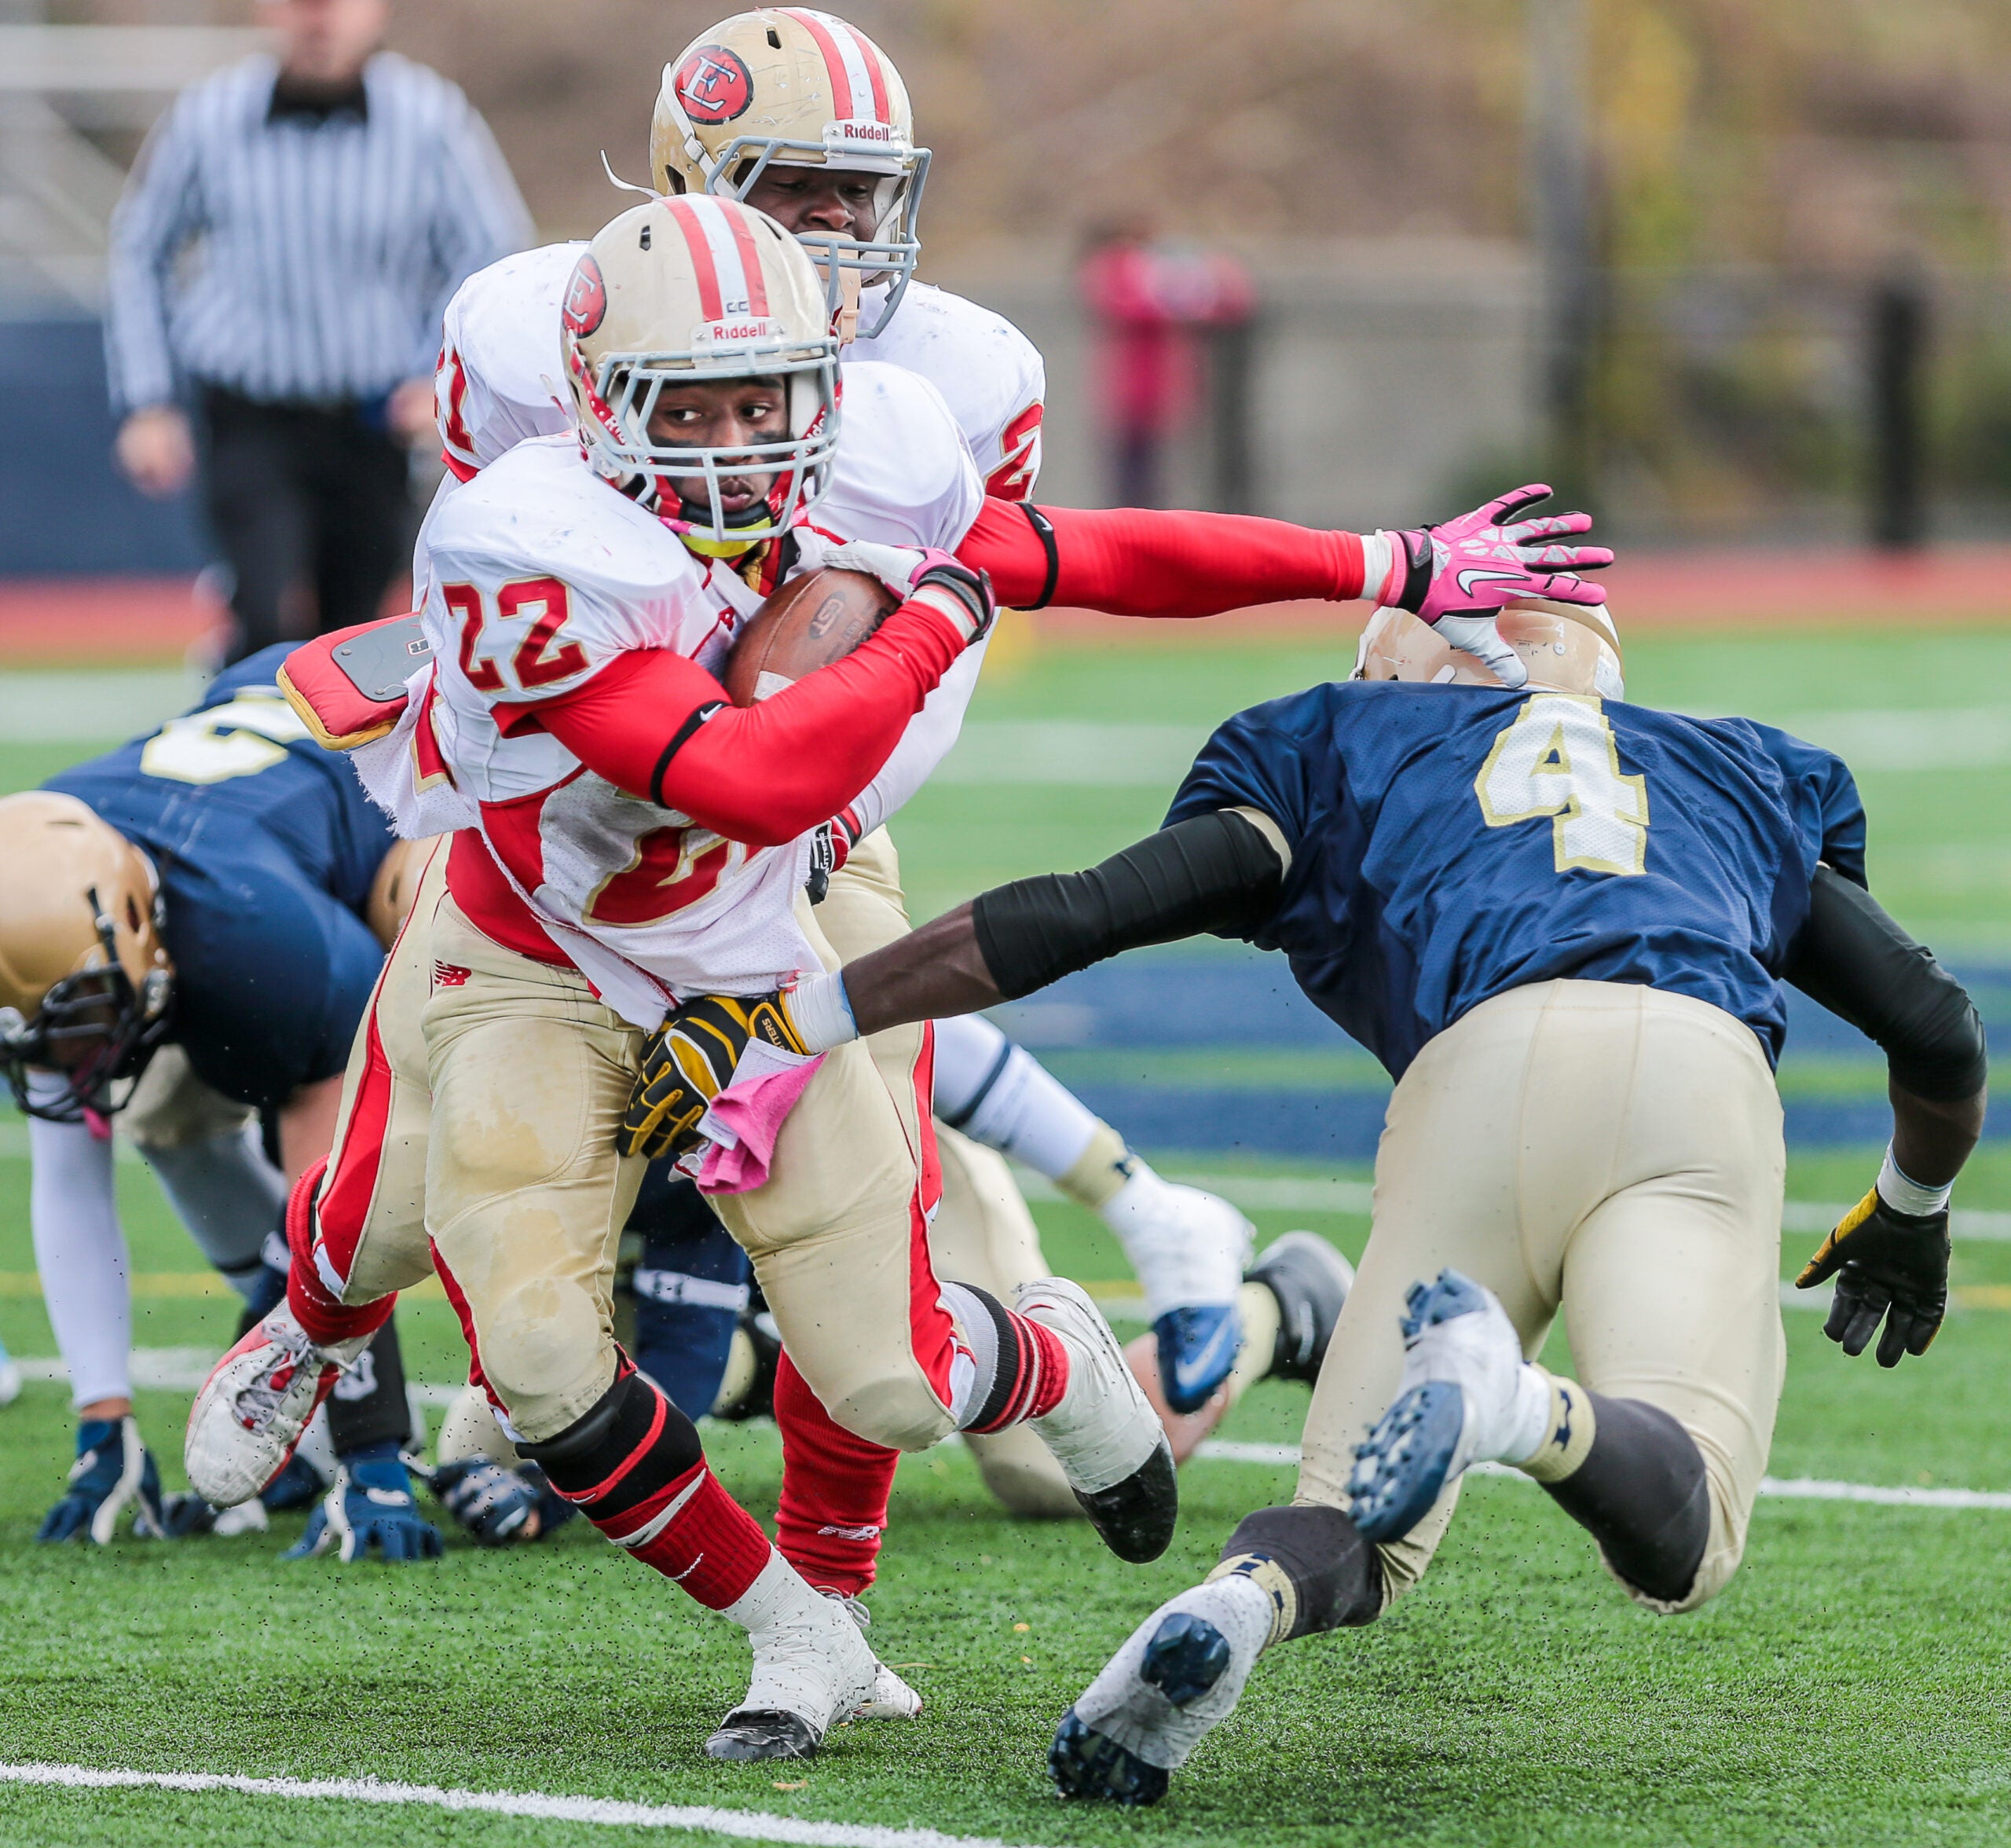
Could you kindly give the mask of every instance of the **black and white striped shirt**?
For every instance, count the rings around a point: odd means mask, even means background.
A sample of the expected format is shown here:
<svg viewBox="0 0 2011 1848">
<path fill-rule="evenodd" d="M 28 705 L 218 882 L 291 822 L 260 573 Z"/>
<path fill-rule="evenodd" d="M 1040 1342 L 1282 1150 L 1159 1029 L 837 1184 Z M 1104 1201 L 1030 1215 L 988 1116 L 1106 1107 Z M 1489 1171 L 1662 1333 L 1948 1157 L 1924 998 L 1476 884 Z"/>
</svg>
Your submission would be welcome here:
<svg viewBox="0 0 2011 1848">
<path fill-rule="evenodd" d="M 375 54 L 363 72 L 364 105 L 322 116 L 272 109 L 278 63 L 266 54 L 245 59 L 185 90 L 151 136 L 113 218 L 106 336 L 111 395 L 121 412 L 169 401 L 180 376 L 226 387 L 263 402 L 324 402 L 372 398 L 434 368 L 445 305 L 465 277 L 530 240 L 529 215 L 489 130 L 459 88 L 431 70 L 388 52 Z"/>
</svg>

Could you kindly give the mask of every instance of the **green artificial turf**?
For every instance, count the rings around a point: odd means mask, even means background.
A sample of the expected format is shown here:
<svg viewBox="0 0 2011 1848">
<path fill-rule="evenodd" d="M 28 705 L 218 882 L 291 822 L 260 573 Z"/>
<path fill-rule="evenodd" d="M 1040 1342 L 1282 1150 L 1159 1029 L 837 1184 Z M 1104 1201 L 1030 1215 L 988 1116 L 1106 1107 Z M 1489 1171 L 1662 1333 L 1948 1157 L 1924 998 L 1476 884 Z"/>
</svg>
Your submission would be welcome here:
<svg viewBox="0 0 2011 1848">
<path fill-rule="evenodd" d="M 1658 1621 L 1629 1606 L 1541 1492 L 1519 1482 L 1478 1480 L 1425 1586 L 1380 1625 L 1286 1648 L 1262 1663 L 1240 1712 L 1203 1747 L 1160 1809 L 1134 1813 L 1062 1805 L 1047 1792 L 1041 1761 L 1056 1718 L 1152 1606 L 1200 1576 L 1240 1514 L 1291 1493 L 1288 1468 L 1204 1460 L 1185 1474 L 1181 1532 L 1168 1557 L 1142 1570 L 1119 1566 L 1082 1530 L 1003 1520 L 955 1446 L 903 1463 L 872 1637 L 929 1701 L 918 1723 L 844 1729 L 809 1766 L 723 1769 L 698 1758 L 698 1743 L 744 1685 L 741 1640 L 576 1523 L 546 1546 L 490 1555 L 452 1538 L 444 1562 L 409 1569 L 278 1561 L 301 1517 L 239 1540 L 38 1549 L 29 1538 L 68 1466 L 71 1428 L 62 1388 L 38 1381 L 0 1417 L 0 1762 L 411 1782 L 727 1806 L 799 1819 L 929 1828 L 1022 1844 L 1683 1844 L 2001 1842 L 2011 1839 L 2011 1513 L 1762 1498 L 1741 1576 L 1703 1613 Z M 2010 1243 L 1963 1240 L 1957 1247 L 1958 1307 L 1931 1355 L 1891 1373 L 1842 1359 L 1808 1312 L 1787 1314 L 1790 1366 L 1771 1465 L 1775 1476 L 2010 1491 Z M 1641 698 L 1767 717 L 1988 706 L 2011 680 L 2011 635 L 1887 639 L 1645 636 L 1629 652 Z M 681 1839 L 655 1832 L 225 1795 L 0 1788 L 0 1848 L 28 1844 L 562 1844 Z M 2011 952 L 2011 765 L 1954 772 L 1866 772 L 1875 884 L 1897 913 L 1929 939 L 1986 959 Z M 1170 784 L 1024 782 L 932 786 L 897 827 L 918 917 L 1001 878 L 1091 860 L 1157 823 Z M 1207 724 L 1238 706 L 1346 669 L 1349 643 L 1332 648 L 1044 648 L 987 680 L 975 717 Z M 235 1320 L 228 1298 L 183 1293 L 203 1267 L 141 1169 L 119 1169 L 136 1278 L 135 1343 L 215 1351 Z M 1053 1062 L 1083 1081 L 1145 1076 L 1183 1087 L 1373 1084 L 1364 1062 L 1339 1043 L 1331 1050 L 1261 1049 L 1236 1060 L 1088 1048 Z M 21 1355 L 53 1351 L 32 1281 L 21 1124 L 0 1116 L 0 1336 Z M 1036 1208 L 1056 1267 L 1103 1285 L 1125 1276 L 1115 1243 L 1090 1215 L 1046 1201 Z M 412 1375 L 449 1384 L 465 1362 L 450 1311 L 423 1292 L 401 1311 Z M 764 1516 L 779 1477 L 771 1428 L 709 1429 L 721 1473 Z M 1795 1153 L 1791 1200 L 1848 1201 L 1869 1182 L 1876 1150 Z M 1236 1410 L 1225 1438 L 1293 1442 L 1305 1393 L 1266 1385 Z M 187 1393 L 142 1392 L 137 1415 L 174 1487 Z M 2011 1145 L 1992 1145 L 1973 1164 L 1957 1204 L 2011 1212 Z M 1308 1224 L 1356 1253 L 1368 1229 L 1360 1213 L 1258 1208 L 1262 1235 Z M 1801 1061 L 1785 1077 L 1804 1094 L 1868 1094 L 1875 1063 Z M 0 787 L 46 776 L 83 747 L 0 746 Z M 1165 1160 L 1168 1170 L 1317 1178 L 1307 1166 L 1200 1156 Z M 1815 1234 L 1786 1238 L 1789 1274 Z"/>
</svg>

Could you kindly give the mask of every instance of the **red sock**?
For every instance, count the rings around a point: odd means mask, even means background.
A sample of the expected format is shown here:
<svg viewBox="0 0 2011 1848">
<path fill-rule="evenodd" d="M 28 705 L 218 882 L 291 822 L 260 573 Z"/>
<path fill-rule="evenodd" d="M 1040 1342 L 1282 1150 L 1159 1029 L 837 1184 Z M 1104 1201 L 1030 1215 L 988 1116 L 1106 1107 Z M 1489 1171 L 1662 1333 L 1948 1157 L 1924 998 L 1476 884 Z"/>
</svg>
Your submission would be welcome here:
<svg viewBox="0 0 2011 1848">
<path fill-rule="evenodd" d="M 654 1538 L 639 1542 L 621 1541 L 603 1524 L 602 1530 L 709 1608 L 721 1611 L 745 1595 L 775 1550 L 757 1522 L 735 1502 L 702 1461 L 673 1483 L 668 1505 L 675 1505 L 678 1497 L 689 1494 Z"/>
<path fill-rule="evenodd" d="M 317 1342 L 325 1345 L 375 1333 L 390 1317 L 397 1300 L 396 1292 L 360 1305 L 348 1305 L 336 1298 L 321 1279 L 313 1259 L 313 1197 L 327 1165 L 325 1159 L 304 1173 L 289 1195 L 286 1209 L 286 1230 L 291 1260 L 288 1274 L 287 1304 L 305 1330 Z"/>
<path fill-rule="evenodd" d="M 778 1366 L 774 1394 L 775 1417 L 782 1437 L 784 1468 L 778 1518 L 778 1546 L 785 1557 L 811 1586 L 855 1595 L 873 1583 L 899 1453 L 848 1432 L 833 1420 L 785 1351 Z"/>
<path fill-rule="evenodd" d="M 1070 1373 L 1067 1350 L 1058 1336 L 1041 1324 L 967 1285 L 962 1287 L 969 1295 L 978 1296 L 991 1314 L 997 1335 L 998 1358 L 991 1387 L 964 1429 L 981 1435 L 990 1435 L 1052 1412 L 1066 1392 Z"/>
</svg>

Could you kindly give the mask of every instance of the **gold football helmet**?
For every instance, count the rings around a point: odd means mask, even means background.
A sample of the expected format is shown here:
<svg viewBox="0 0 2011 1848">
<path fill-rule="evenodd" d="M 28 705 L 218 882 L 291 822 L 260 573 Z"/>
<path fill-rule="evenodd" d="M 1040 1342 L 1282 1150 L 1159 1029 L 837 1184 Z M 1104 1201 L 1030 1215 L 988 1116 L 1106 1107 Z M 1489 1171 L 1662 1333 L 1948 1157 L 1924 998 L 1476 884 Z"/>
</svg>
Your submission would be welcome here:
<svg viewBox="0 0 2011 1848">
<path fill-rule="evenodd" d="M 905 86 L 892 64 L 866 35 L 831 14 L 805 8 L 775 7 L 738 14 L 708 30 L 665 67 L 651 129 L 651 183 L 671 192 L 709 192 L 740 199 L 769 165 L 837 168 L 876 177 L 874 234 L 866 240 L 826 232 L 799 233 L 825 277 L 832 316 L 842 318 L 844 339 L 853 337 L 862 287 L 884 280 L 889 287 L 863 338 L 881 332 L 895 310 L 919 257 L 917 216 L 931 155 L 914 144 L 912 111 Z"/>
<path fill-rule="evenodd" d="M 1503 610 L 1497 625 L 1500 635 L 1524 661 L 1531 688 L 1624 699 L 1623 666 L 1617 629 L 1606 607 L 1570 605 L 1533 599 L 1513 601 Z M 1478 658 L 1451 646 L 1434 629 L 1405 610 L 1385 607 L 1376 610 L 1359 642 L 1352 679 L 1500 686 L 1498 677 Z"/>
<path fill-rule="evenodd" d="M 160 905 L 155 871 L 145 856 L 75 797 L 38 790 L 0 798 L 0 1061 L 17 1103 L 26 1113 L 66 1122 L 110 1114 L 114 1083 L 136 1076 L 167 1032 L 173 972 L 160 937 Z M 55 1101 L 28 1094 L 28 1068 L 60 1071 L 69 1080 L 65 1095 Z"/>
<path fill-rule="evenodd" d="M 658 199 L 622 214 L 603 229 L 578 259 L 561 314 L 562 356 L 588 455 L 599 472 L 663 519 L 694 549 L 734 556 L 780 533 L 824 493 L 837 433 L 837 346 L 817 273 L 804 248 L 771 219 L 734 200 L 701 195 Z M 780 440 L 724 448 L 658 443 L 649 432 L 651 416 L 666 386 L 771 376 L 782 378 L 789 394 L 789 434 Z M 729 515 L 720 486 L 730 476 L 767 475 L 767 497 Z M 701 482 L 705 500 L 689 498 L 675 483 Z"/>
</svg>

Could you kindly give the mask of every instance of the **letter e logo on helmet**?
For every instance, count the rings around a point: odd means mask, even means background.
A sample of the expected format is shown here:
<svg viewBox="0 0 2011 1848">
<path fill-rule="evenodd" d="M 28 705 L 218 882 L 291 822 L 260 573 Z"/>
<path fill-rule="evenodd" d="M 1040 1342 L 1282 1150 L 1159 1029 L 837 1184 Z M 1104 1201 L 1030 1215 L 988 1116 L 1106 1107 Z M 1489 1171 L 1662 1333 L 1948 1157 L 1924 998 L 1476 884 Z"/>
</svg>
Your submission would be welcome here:
<svg viewBox="0 0 2011 1848">
<path fill-rule="evenodd" d="M 692 123 L 716 126 L 737 118 L 747 110 L 752 100 L 752 81 L 747 66 L 736 53 L 723 46 L 700 46 L 690 53 L 676 75 L 675 91 Z"/>
<path fill-rule="evenodd" d="M 566 329 L 575 336 L 583 338 L 592 334 L 602 323 L 606 310 L 606 294 L 603 275 L 595 258 L 589 252 L 582 255 L 574 270 L 564 300 L 562 317 Z"/>
</svg>

